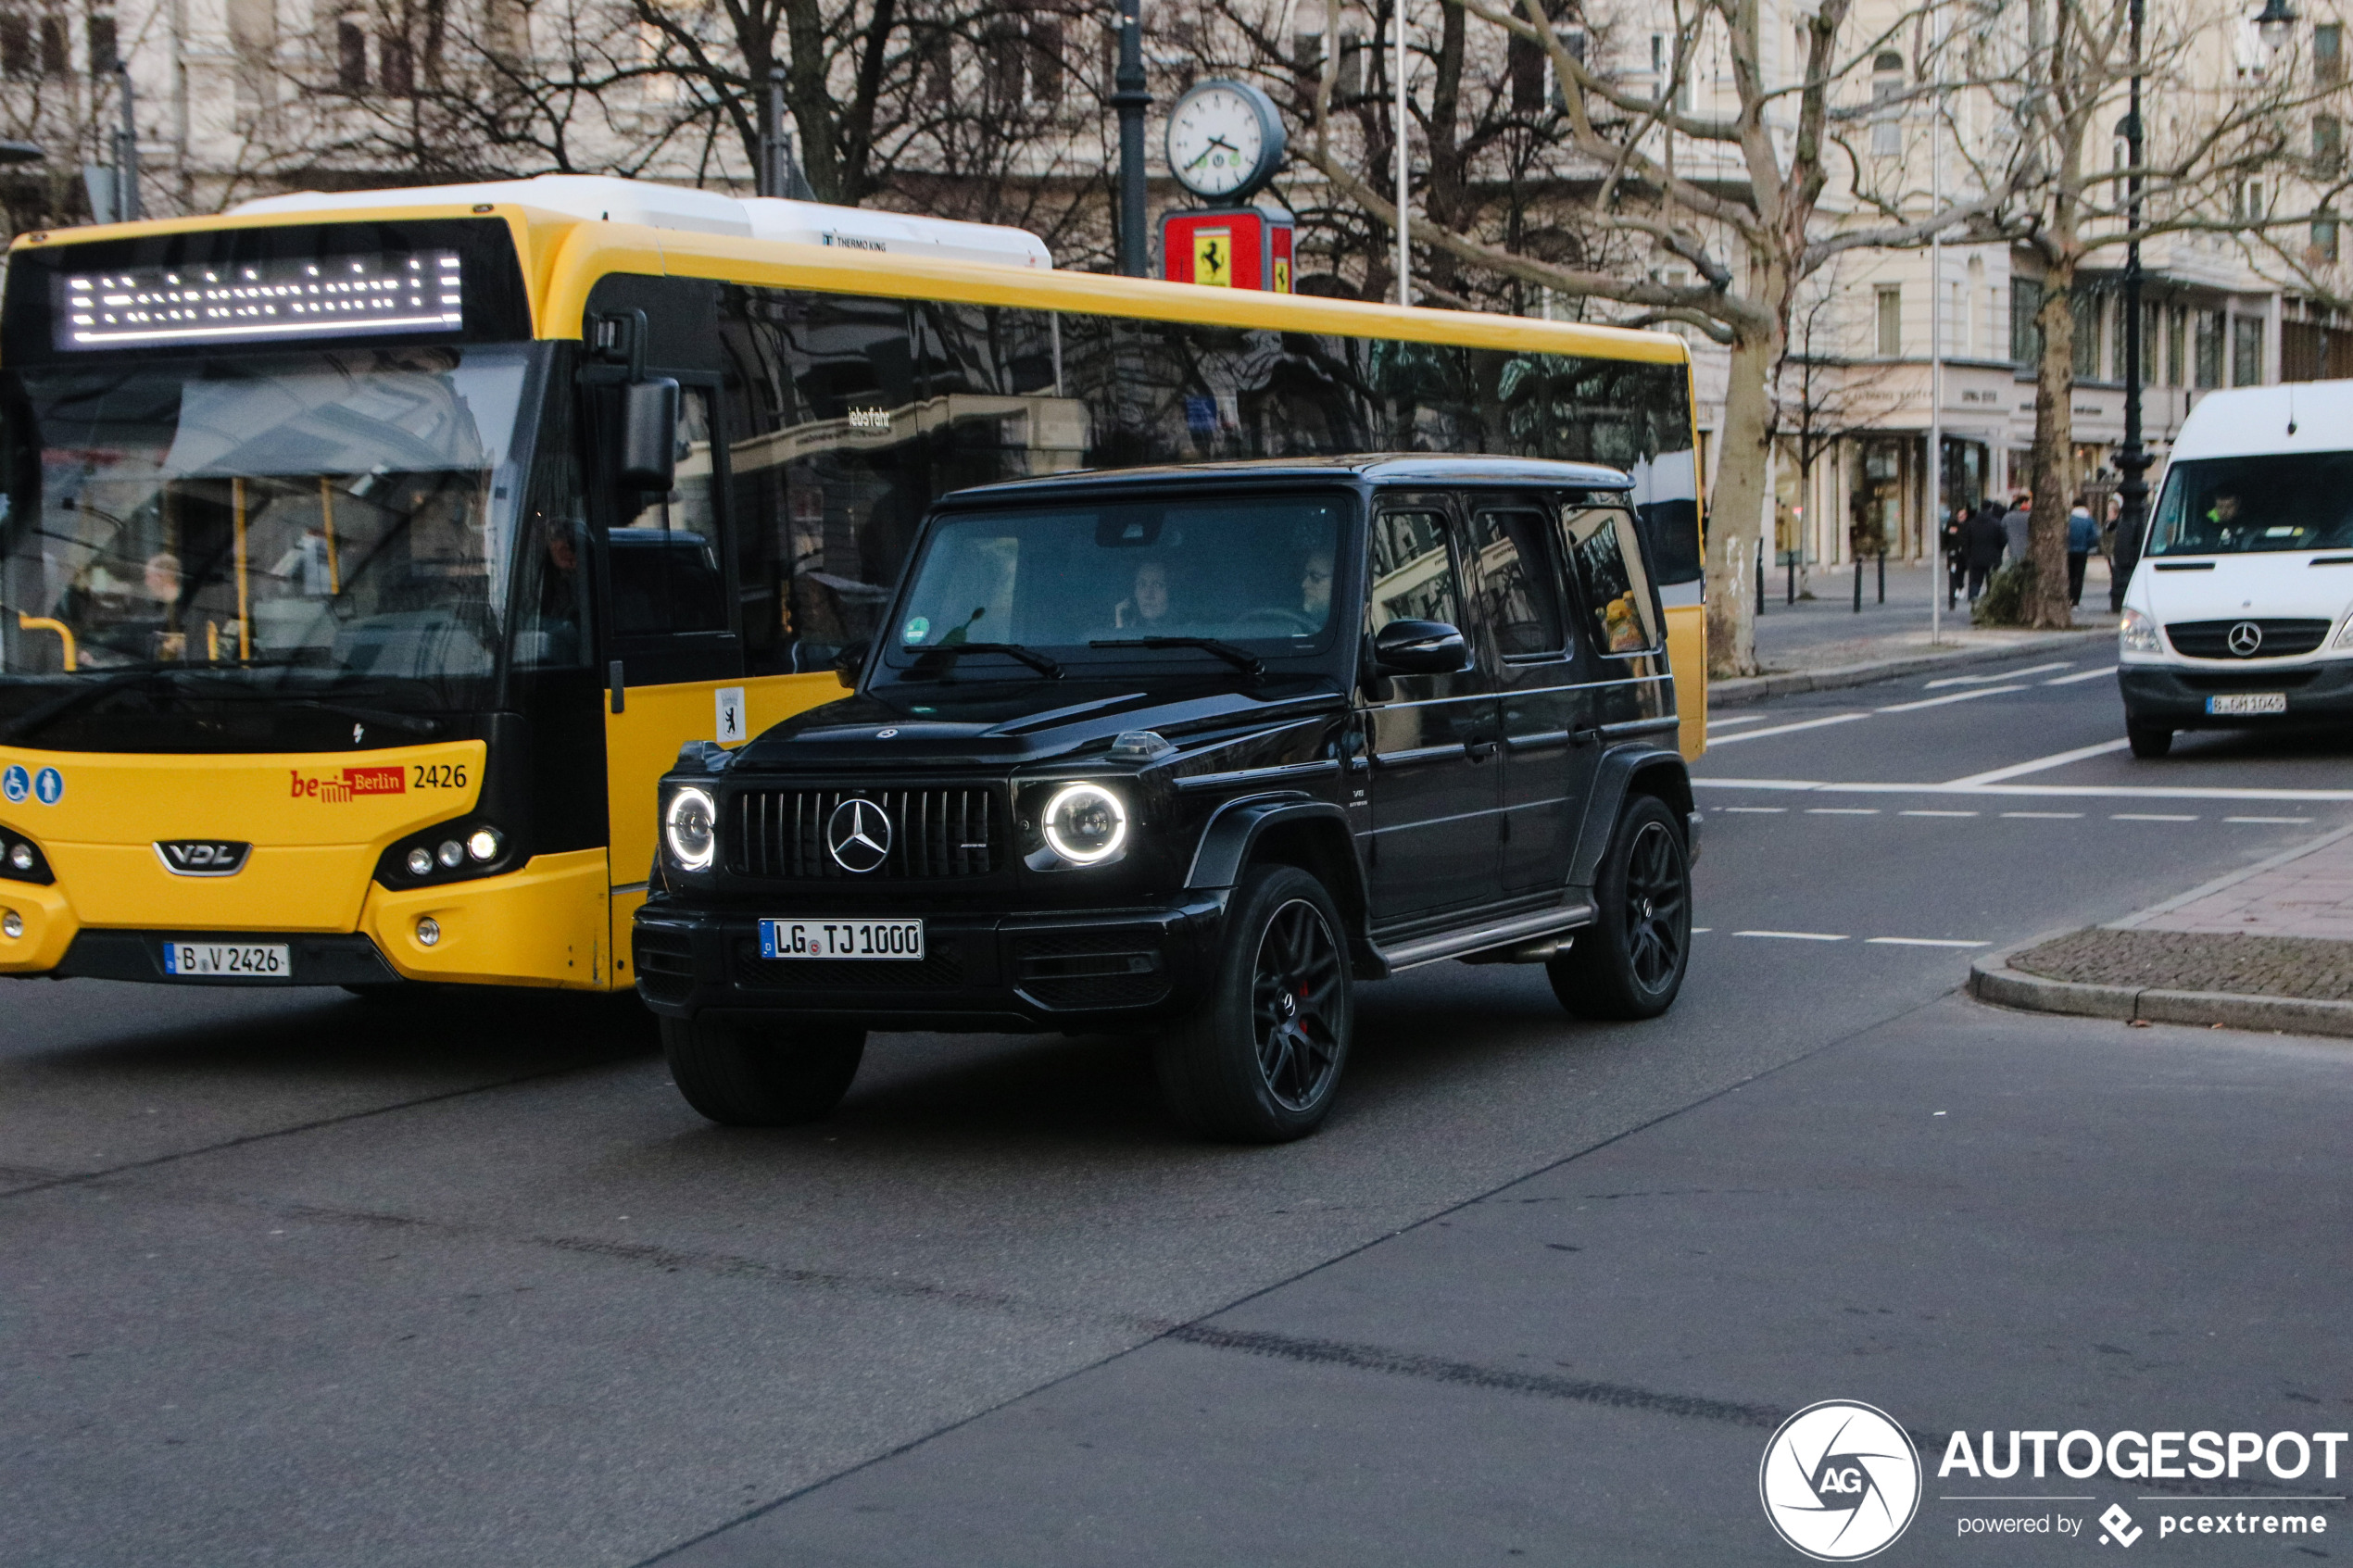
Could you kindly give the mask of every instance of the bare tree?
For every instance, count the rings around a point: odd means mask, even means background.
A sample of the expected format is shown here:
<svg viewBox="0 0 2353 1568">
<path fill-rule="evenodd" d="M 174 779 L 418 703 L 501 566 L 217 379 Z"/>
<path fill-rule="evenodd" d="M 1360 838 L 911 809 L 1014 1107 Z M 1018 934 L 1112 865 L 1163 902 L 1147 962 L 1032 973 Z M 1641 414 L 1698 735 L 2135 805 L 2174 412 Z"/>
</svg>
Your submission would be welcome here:
<svg viewBox="0 0 2353 1568">
<path fill-rule="evenodd" d="M 1888 364 L 1859 362 L 1845 350 L 1853 336 L 1835 259 L 1808 281 L 1793 309 L 1791 325 L 1772 383 L 1768 439 L 1777 440 L 1795 461 L 1801 495 L 1811 499 L 1817 469 L 1847 439 L 1880 427 L 1892 406 Z M 1800 585 L 1805 583 L 1802 533 L 1798 544 Z"/>
</svg>

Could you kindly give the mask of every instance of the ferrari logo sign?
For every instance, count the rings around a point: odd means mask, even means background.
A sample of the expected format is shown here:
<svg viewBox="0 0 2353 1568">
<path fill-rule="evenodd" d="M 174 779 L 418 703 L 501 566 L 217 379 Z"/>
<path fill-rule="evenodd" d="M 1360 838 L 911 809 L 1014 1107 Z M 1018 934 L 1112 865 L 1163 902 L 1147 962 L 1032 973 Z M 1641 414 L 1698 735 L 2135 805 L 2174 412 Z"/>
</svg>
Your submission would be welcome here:
<svg viewBox="0 0 2353 1568">
<path fill-rule="evenodd" d="M 1194 263 L 1193 281 L 1200 285 L 1232 287 L 1232 240 L 1230 228 L 1204 228 L 1195 230 L 1192 236 Z"/>
</svg>

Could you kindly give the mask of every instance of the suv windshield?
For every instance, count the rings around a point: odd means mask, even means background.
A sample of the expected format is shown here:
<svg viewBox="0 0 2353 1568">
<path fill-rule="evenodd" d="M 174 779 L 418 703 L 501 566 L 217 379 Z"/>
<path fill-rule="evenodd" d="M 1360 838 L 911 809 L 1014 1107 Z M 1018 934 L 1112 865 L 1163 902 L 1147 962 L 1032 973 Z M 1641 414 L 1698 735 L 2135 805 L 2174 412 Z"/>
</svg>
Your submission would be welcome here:
<svg viewBox="0 0 2353 1568">
<path fill-rule="evenodd" d="M 1218 662 L 1215 651 L 1196 646 L 1140 655 L 1133 648 L 1090 650 L 1089 644 L 1167 638 L 1212 641 L 1268 657 L 1321 651 L 1331 633 L 1333 569 L 1351 499 L 1327 495 L 1078 503 L 937 517 L 904 598 L 891 659 L 901 667 L 922 659 L 921 651 L 971 643 L 1053 650 L 1056 659 L 1180 659 L 1191 663 Z"/>
<path fill-rule="evenodd" d="M 515 515 L 514 443 L 537 350 L 526 345 L 341 350 L 309 355 L 43 368 L 14 376 L 6 397 L 7 491 L 0 498 L 0 724 L 54 712 L 76 684 L 106 684 L 147 709 L 173 698 L 329 698 L 409 711 L 479 706 L 497 664 Z"/>
<path fill-rule="evenodd" d="M 2150 555 L 2192 555 L 2340 548 L 2353 546 L 2353 452 L 2324 452 L 2180 461 L 2170 470 L 2157 511 L 2148 551 Z"/>
</svg>

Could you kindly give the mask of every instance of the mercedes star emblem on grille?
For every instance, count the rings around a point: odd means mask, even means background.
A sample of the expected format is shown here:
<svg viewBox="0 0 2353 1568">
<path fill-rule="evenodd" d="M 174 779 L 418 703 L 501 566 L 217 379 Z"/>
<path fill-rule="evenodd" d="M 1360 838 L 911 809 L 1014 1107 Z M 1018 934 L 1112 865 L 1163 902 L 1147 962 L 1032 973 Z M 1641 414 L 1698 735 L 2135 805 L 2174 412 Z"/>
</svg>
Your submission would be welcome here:
<svg viewBox="0 0 2353 1568">
<path fill-rule="evenodd" d="M 879 803 L 854 797 L 838 803 L 827 821 L 826 842 L 829 855 L 843 870 L 860 875 L 880 869 L 888 856 L 893 833 L 888 816 Z"/>
<path fill-rule="evenodd" d="M 2252 621 L 2240 621 L 2232 627 L 2227 635 L 2227 646 L 2233 655 L 2244 659 L 2255 655 L 2261 646 L 2263 635 L 2260 626 Z"/>
<path fill-rule="evenodd" d="M 233 841 L 181 840 L 155 842 L 155 848 L 169 872 L 181 875 L 222 877 L 236 874 L 246 861 L 252 847 L 249 843 Z"/>
</svg>

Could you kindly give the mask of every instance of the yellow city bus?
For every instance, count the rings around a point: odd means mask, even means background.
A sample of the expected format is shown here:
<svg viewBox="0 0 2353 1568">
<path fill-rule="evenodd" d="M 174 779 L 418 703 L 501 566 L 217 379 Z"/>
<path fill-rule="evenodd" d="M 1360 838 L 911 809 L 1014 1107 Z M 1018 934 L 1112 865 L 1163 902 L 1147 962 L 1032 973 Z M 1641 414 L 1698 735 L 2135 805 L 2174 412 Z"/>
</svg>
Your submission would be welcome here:
<svg viewBox="0 0 2353 1568">
<path fill-rule="evenodd" d="M 732 744 L 838 693 L 837 659 L 873 630 L 917 522 L 936 495 L 980 483 L 1081 467 L 1385 450 L 1490 452 L 1599 461 L 1629 470 L 1664 571 L 1687 752 L 1704 736 L 1695 445 L 1688 352 L 1670 335 L 1055 271 L 1035 238 L 1013 232 L 579 176 L 491 184 L 270 199 L 226 215 L 24 235 L 9 250 L 0 337 L 0 974 L 393 988 L 409 980 L 612 989 L 630 986 L 628 929 L 653 855 L 654 783 L 686 743 Z"/>
</svg>

